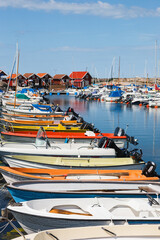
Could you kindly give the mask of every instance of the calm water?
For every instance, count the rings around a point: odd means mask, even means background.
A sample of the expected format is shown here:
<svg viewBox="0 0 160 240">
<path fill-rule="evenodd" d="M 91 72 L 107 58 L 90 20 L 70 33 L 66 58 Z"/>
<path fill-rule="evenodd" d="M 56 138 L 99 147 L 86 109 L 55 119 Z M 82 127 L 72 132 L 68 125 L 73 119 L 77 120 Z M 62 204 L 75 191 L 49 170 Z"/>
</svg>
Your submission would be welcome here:
<svg viewBox="0 0 160 240">
<path fill-rule="evenodd" d="M 157 164 L 157 168 L 156 172 L 160 174 L 160 109 L 150 109 L 142 107 L 136 106 L 130 106 L 123 104 L 110 103 L 94 101 L 89 101 L 81 100 L 77 98 L 65 95 L 54 95 L 49 98 L 56 104 L 59 104 L 62 109 L 66 111 L 68 107 L 71 107 L 84 118 L 85 121 L 92 123 L 94 123 L 96 128 L 97 128 L 102 132 L 114 132 L 115 128 L 118 126 L 122 128 L 127 129 L 127 134 L 136 138 L 137 138 L 139 143 L 138 148 L 141 148 L 143 152 L 143 159 L 145 162 L 149 161 L 153 161 Z M 0 239 L 11 239 L 15 237 L 15 233 L 8 233 L 7 235 L 0 237 Z M 5 205 L 4 201 L 2 205 Z"/>
<path fill-rule="evenodd" d="M 114 132 L 115 128 L 118 126 L 127 130 L 127 135 L 136 137 L 139 143 L 137 147 L 142 149 L 143 153 L 143 161 L 152 161 L 156 162 L 157 166 L 157 172 L 160 171 L 160 109 L 149 108 L 141 107 L 135 105 L 131 106 L 124 104 L 111 103 L 95 101 L 87 101 L 78 99 L 74 97 L 62 95 L 56 96 L 58 95 L 54 95 L 50 98 L 55 104 L 59 104 L 65 111 L 69 106 L 71 107 L 84 118 L 84 120 L 95 124 L 95 127 L 104 132 Z"/>
</svg>

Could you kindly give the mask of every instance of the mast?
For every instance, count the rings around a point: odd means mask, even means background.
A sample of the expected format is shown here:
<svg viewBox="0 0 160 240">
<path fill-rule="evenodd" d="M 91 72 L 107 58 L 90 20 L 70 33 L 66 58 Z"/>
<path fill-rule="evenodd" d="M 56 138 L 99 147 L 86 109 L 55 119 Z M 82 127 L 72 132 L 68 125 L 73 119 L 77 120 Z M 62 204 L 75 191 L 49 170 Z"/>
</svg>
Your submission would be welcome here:
<svg viewBox="0 0 160 240">
<path fill-rule="evenodd" d="M 120 81 L 120 55 L 119 58 L 119 63 L 118 76 L 118 85 Z"/>
<path fill-rule="evenodd" d="M 17 89 L 18 75 L 19 61 L 19 56 L 18 43 L 17 44 L 17 58 L 16 65 L 17 63 L 16 77 L 16 83 L 15 94 L 14 103 L 14 107 L 15 109 L 16 101 L 16 97 Z"/>
<path fill-rule="evenodd" d="M 156 85 L 157 72 L 157 41 L 156 39 L 155 46 L 155 83 Z"/>
<path fill-rule="evenodd" d="M 8 92 L 10 83 L 12 78 L 13 71 L 15 66 L 16 59 L 16 55 L 15 55 L 13 63 L 12 68 L 10 75 L 10 77 L 7 88 L 6 92 Z"/>
</svg>

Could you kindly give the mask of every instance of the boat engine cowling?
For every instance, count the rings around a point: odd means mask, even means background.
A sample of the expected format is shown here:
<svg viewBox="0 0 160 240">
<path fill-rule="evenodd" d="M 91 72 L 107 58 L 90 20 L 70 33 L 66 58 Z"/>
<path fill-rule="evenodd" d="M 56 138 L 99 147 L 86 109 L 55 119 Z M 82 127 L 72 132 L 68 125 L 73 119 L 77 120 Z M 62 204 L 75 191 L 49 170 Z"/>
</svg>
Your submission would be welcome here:
<svg viewBox="0 0 160 240">
<path fill-rule="evenodd" d="M 153 162 L 150 161 L 146 163 L 144 169 L 142 171 L 142 175 L 145 175 L 147 177 L 152 177 L 157 176 L 157 173 L 155 172 L 156 166 L 157 165 Z"/>
<path fill-rule="evenodd" d="M 99 142 L 98 144 L 98 148 L 106 148 L 106 147 L 115 149 L 116 155 L 118 157 L 126 157 L 130 156 L 127 154 L 129 154 L 127 150 L 125 148 L 124 150 L 119 148 L 112 139 L 106 137 L 102 137 Z"/>
<path fill-rule="evenodd" d="M 125 133 L 124 129 L 123 129 L 119 127 L 117 127 L 114 132 L 114 136 L 124 136 L 125 134 Z"/>
</svg>

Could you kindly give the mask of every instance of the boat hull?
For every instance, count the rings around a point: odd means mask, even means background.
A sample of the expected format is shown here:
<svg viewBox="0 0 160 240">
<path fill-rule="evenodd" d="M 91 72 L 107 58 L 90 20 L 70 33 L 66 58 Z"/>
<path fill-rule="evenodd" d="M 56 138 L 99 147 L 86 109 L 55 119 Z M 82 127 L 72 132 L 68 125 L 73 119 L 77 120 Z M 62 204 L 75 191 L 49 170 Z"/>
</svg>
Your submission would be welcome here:
<svg viewBox="0 0 160 240">
<path fill-rule="evenodd" d="M 36 156 L 18 155 L 15 155 L 11 156 L 2 156 L 2 160 L 6 163 L 11 167 L 30 168 L 43 168 L 47 169 L 51 168 L 64 169 L 68 169 L 72 168 L 74 169 L 78 168 L 83 169 L 142 169 L 144 166 L 144 161 L 138 161 L 138 162 L 131 158 L 83 158 L 85 159 L 79 158 L 63 158 L 65 157 L 60 158 L 46 157 Z"/>
<path fill-rule="evenodd" d="M 160 185 L 147 182 L 148 183 L 132 182 L 118 182 L 96 181 L 39 181 L 28 181 L 16 182 L 6 186 L 15 201 L 16 202 L 20 202 L 32 200 L 37 199 L 62 198 L 94 198 L 98 197 L 113 198 L 148 198 L 148 193 L 151 198 L 156 198 L 157 196 L 158 188 L 160 191 Z M 146 191 L 142 191 L 143 188 Z"/>
</svg>

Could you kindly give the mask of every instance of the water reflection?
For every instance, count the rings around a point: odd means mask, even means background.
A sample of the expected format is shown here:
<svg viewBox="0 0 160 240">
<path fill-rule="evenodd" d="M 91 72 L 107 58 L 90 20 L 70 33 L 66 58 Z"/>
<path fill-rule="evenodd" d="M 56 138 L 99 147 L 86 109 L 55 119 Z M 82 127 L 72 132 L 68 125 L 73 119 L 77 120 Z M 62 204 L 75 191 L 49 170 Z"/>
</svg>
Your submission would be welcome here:
<svg viewBox="0 0 160 240">
<path fill-rule="evenodd" d="M 117 126 L 119 126 L 125 129 L 129 126 L 127 132 L 128 135 L 134 136 L 138 138 L 139 142 L 139 147 L 141 147 L 143 151 L 143 157 L 145 161 L 156 161 L 159 166 L 160 147 L 159 149 L 160 141 L 160 109 L 145 108 L 144 106 L 140 107 L 135 105 L 110 103 L 95 101 L 90 101 L 80 100 L 74 97 L 63 95 L 59 96 L 55 95 L 51 97 L 55 104 L 59 104 L 65 111 L 69 106 L 73 108 L 78 113 L 87 121 L 95 124 L 95 126 L 103 132 L 113 132 Z"/>
</svg>

